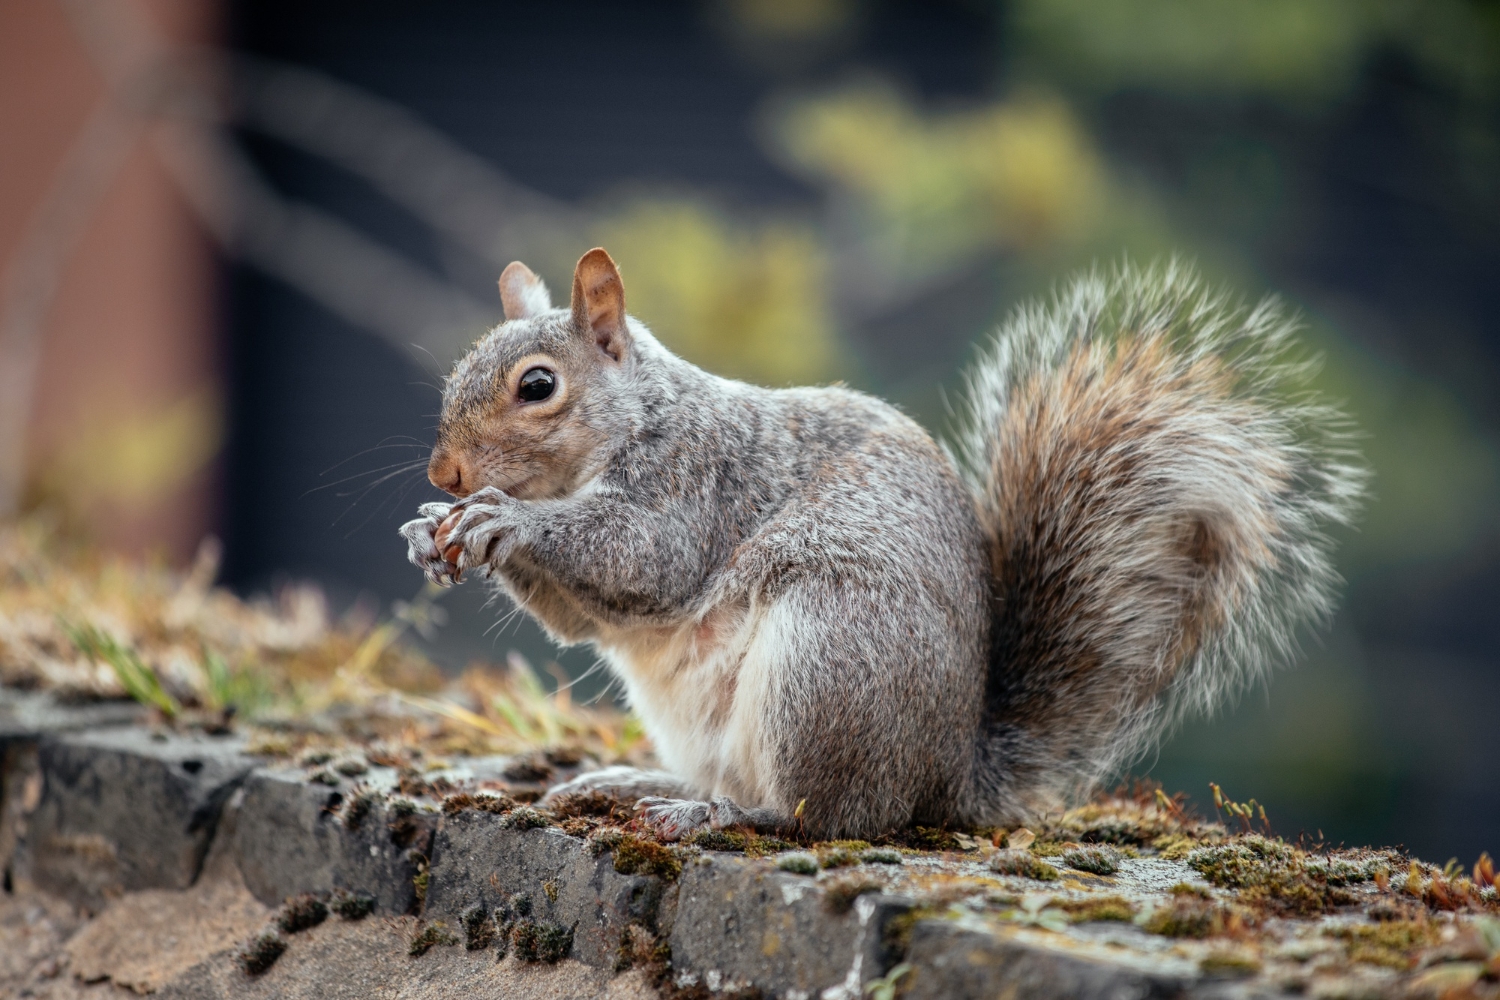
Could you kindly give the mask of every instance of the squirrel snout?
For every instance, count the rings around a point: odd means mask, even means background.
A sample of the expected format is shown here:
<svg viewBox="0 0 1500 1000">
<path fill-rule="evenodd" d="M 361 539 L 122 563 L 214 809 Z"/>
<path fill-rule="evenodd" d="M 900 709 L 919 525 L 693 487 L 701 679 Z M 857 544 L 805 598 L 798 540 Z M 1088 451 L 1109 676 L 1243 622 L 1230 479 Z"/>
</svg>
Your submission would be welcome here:
<svg viewBox="0 0 1500 1000">
<path fill-rule="evenodd" d="M 463 463 L 447 452 L 435 452 L 429 462 L 428 469 L 429 480 L 438 488 L 457 497 L 465 496 L 472 491 L 472 475 L 466 475 Z"/>
</svg>

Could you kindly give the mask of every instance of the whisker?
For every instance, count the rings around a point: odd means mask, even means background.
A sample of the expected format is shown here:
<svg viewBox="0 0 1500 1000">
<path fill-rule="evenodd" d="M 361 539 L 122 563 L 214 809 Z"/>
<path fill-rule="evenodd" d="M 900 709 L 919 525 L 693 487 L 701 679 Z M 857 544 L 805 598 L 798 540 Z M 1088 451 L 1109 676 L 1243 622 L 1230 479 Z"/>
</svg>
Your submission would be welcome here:
<svg viewBox="0 0 1500 1000">
<path fill-rule="evenodd" d="M 425 480 L 414 476 L 392 494 L 373 507 L 363 520 L 345 533 L 344 537 L 348 538 L 366 526 L 377 516 L 385 512 L 387 503 L 391 503 L 391 512 L 398 510 L 415 485 L 419 486 Z M 364 498 L 362 496 L 350 505 L 348 509 L 335 520 L 335 524 L 352 510 Z"/>
<path fill-rule="evenodd" d="M 416 343 L 411 343 L 407 346 L 414 351 L 419 351 L 427 355 L 432 361 L 433 368 L 427 369 L 429 374 L 440 377 L 442 366 L 431 350 L 420 344 Z M 426 364 L 422 366 L 426 369 Z M 438 389 L 440 394 L 442 389 Z"/>
<path fill-rule="evenodd" d="M 326 475 L 343 465 L 358 458 L 376 451 L 392 448 L 421 448 L 425 450 L 430 447 L 411 435 L 398 435 L 385 438 L 380 443 L 355 453 L 335 463 L 319 473 L 320 477 Z M 410 443 L 402 442 L 402 438 L 408 439 Z"/>
<path fill-rule="evenodd" d="M 427 462 L 411 463 L 398 467 L 377 479 L 363 488 L 362 496 L 366 494 L 371 490 L 392 478 L 424 468 Z M 359 476 L 352 476 L 336 483 L 326 484 L 330 487 L 359 478 L 364 475 L 371 475 L 382 470 L 377 469 Z M 336 494 L 340 497 L 346 497 L 354 494 L 354 490 Z"/>
<path fill-rule="evenodd" d="M 313 493 L 333 488 L 365 477 L 379 474 L 391 470 L 396 470 L 390 475 L 396 475 L 427 466 L 427 461 L 424 459 L 387 465 L 357 473 L 311 488 L 303 494 L 304 497 Z M 336 495 L 342 496 L 349 495 L 345 493 Z"/>
</svg>

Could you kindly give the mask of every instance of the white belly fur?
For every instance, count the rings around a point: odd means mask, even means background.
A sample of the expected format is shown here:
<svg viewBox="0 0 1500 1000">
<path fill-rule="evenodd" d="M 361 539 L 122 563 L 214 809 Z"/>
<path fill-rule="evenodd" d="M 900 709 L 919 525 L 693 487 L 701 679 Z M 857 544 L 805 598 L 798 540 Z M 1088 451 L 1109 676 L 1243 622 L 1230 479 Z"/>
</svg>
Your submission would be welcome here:
<svg viewBox="0 0 1500 1000">
<path fill-rule="evenodd" d="M 744 807 L 779 807 L 770 745 L 764 742 L 776 673 L 792 648 L 790 627 L 797 617 L 788 613 L 784 599 L 770 606 L 715 610 L 703 618 L 674 629 L 636 630 L 605 635 L 598 644 L 625 686 L 629 703 L 642 720 L 664 768 L 690 783 L 702 799 L 725 794 Z"/>
</svg>

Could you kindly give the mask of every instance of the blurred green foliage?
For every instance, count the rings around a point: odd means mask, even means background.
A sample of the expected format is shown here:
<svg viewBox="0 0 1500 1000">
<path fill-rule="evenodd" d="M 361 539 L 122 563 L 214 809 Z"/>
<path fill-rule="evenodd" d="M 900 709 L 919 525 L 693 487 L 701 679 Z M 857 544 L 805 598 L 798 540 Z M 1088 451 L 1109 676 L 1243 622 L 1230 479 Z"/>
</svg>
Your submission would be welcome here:
<svg viewBox="0 0 1500 1000">
<path fill-rule="evenodd" d="M 850 201 L 865 249 L 891 269 L 910 268 L 923 273 L 953 267 L 975 251 L 999 248 L 1023 252 L 1057 241 L 1076 240 L 1091 234 L 1106 195 L 1104 172 L 1093 144 L 1067 104 L 1054 96 L 1032 93 L 972 108 L 936 114 L 924 111 L 886 82 L 869 81 L 821 95 L 789 102 L 775 118 L 774 134 L 784 159 L 796 169 Z"/>
<path fill-rule="evenodd" d="M 804 222 L 780 221 L 746 225 L 694 198 L 660 198 L 635 200 L 601 224 L 596 234 L 599 244 L 608 247 L 622 269 L 631 313 L 644 321 L 672 350 L 720 375 L 771 385 L 821 382 L 835 375 L 839 344 L 825 292 L 826 256 L 816 231 Z"/>
<path fill-rule="evenodd" d="M 1019 0 L 1013 5 L 1012 22 L 1022 35 L 1025 54 L 1037 72 L 1063 76 L 1093 89 L 1136 86 L 1225 94 L 1264 93 L 1301 104 L 1321 102 L 1341 95 L 1353 84 L 1372 51 L 1382 47 L 1399 50 L 1448 83 L 1476 91 L 1493 85 L 1497 70 L 1495 36 L 1500 23 L 1500 7 L 1472 0 L 1120 0 L 1103 4 L 1080 0 Z"/>
</svg>

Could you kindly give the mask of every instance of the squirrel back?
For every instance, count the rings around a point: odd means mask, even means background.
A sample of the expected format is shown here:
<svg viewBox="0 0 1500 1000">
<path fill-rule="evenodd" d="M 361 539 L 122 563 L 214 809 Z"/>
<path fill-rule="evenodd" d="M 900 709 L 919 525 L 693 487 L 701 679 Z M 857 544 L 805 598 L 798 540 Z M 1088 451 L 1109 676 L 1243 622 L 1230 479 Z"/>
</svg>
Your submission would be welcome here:
<svg viewBox="0 0 1500 1000">
<path fill-rule="evenodd" d="M 1147 271 L 1125 266 L 1108 277 L 1092 274 L 1073 281 L 1048 304 L 1020 309 L 1004 326 L 970 375 L 967 409 L 956 447 L 990 544 L 993 610 L 984 720 L 975 766 L 976 818 L 1010 818 L 1052 807 L 1133 761 L 1186 713 L 1211 711 L 1291 657 L 1298 628 L 1327 619 L 1337 584 L 1326 527 L 1350 523 L 1367 477 L 1347 443 L 1346 418 L 1303 394 L 1311 364 L 1291 358 L 1295 326 L 1272 299 L 1245 310 L 1206 288 L 1191 271 L 1175 263 Z"/>
</svg>

